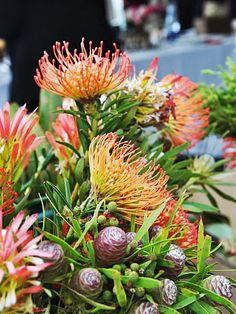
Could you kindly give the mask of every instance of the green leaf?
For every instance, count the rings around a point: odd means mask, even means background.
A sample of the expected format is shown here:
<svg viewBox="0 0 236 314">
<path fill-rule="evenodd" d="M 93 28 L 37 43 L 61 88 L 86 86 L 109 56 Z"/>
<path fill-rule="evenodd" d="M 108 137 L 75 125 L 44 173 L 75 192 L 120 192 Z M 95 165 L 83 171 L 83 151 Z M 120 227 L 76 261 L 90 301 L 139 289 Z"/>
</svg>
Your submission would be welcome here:
<svg viewBox="0 0 236 314">
<path fill-rule="evenodd" d="M 185 143 L 181 145 L 176 147 L 176 148 L 171 149 L 167 152 L 161 157 L 158 160 L 157 158 L 157 163 L 163 164 L 162 163 L 165 161 L 173 157 L 175 157 L 182 151 L 186 149 L 189 145 L 189 143 Z"/>
<path fill-rule="evenodd" d="M 189 306 L 189 308 L 197 314 L 214 314 L 219 313 L 219 312 L 215 310 L 215 308 L 209 305 L 209 307 L 204 306 L 204 303 L 199 302 L 201 301 L 196 301 L 195 303 Z"/>
<path fill-rule="evenodd" d="M 74 173 L 76 181 L 77 181 L 81 186 L 84 181 L 84 171 L 85 163 L 84 158 L 80 158 L 76 165 Z"/>
<path fill-rule="evenodd" d="M 236 198 L 235 198 L 232 196 L 228 194 L 227 194 L 224 192 L 215 187 L 216 186 L 210 185 L 210 188 L 214 190 L 218 195 L 227 200 L 232 202 L 236 202 Z"/>
<path fill-rule="evenodd" d="M 164 203 L 155 210 L 147 217 L 145 217 L 144 221 L 141 227 L 136 234 L 134 238 L 134 240 L 138 242 L 140 240 L 144 237 L 145 233 L 147 233 L 149 229 L 153 224 L 159 215 L 161 214 L 165 207 L 167 202 L 170 200 L 168 198 Z"/>
<path fill-rule="evenodd" d="M 208 212 L 218 212 L 219 210 L 218 208 L 213 206 L 201 203 L 193 202 L 189 201 L 185 201 L 182 205 L 183 208 L 189 211 L 197 213 Z"/>
<path fill-rule="evenodd" d="M 68 148 L 74 152 L 77 156 L 78 157 L 80 158 L 80 154 L 79 153 L 75 147 L 69 143 L 62 141 L 56 141 L 56 143 L 60 144 Z"/>
<path fill-rule="evenodd" d="M 145 277 L 139 277 L 139 279 L 135 282 L 134 286 L 137 287 L 142 287 L 146 289 L 155 289 L 159 288 L 162 284 L 161 281 L 160 281 L 156 279 Z M 122 283 L 127 284 L 129 280 L 129 277 L 127 276 L 122 276 Z"/>
<path fill-rule="evenodd" d="M 113 306 L 109 306 L 101 303 L 99 303 L 83 295 L 72 289 L 67 285 L 65 285 L 61 283 L 61 285 L 65 287 L 65 288 L 69 290 L 79 297 L 79 299 L 80 299 L 89 304 L 95 307 L 100 310 L 104 310 L 113 311 L 117 309 Z"/>
<path fill-rule="evenodd" d="M 71 200 L 67 200 L 66 196 L 65 196 L 61 190 L 59 190 L 59 188 L 52 183 L 48 181 L 47 181 L 45 182 L 44 183 L 44 184 L 46 191 L 48 195 L 53 195 L 49 192 L 51 192 L 51 188 L 55 192 L 67 207 L 72 211 L 73 209 L 71 205 Z"/>
<path fill-rule="evenodd" d="M 121 308 L 125 307 L 127 303 L 127 299 L 125 291 L 121 281 L 121 276 L 120 272 L 116 271 L 114 273 L 114 283 L 115 293 L 117 298 L 118 304 L 119 304 Z"/>
<path fill-rule="evenodd" d="M 86 234 L 97 220 L 97 218 L 99 211 L 101 207 L 104 202 L 104 200 L 103 200 L 101 201 L 100 201 L 96 208 L 94 212 L 94 214 L 91 220 L 87 223 L 85 228 L 83 232 L 78 240 L 74 246 L 74 248 L 77 248 L 80 244 L 84 238 L 84 237 Z"/>
<path fill-rule="evenodd" d="M 201 293 L 204 293 L 206 296 L 207 297 L 213 301 L 218 303 L 226 307 L 230 312 L 230 313 L 234 314 L 236 310 L 236 306 L 229 300 L 207 289 L 203 287 L 196 284 L 192 283 L 188 281 L 184 281 L 186 282 L 179 282 L 178 285 L 180 286 L 186 287 L 186 286 L 192 289 Z"/>
<path fill-rule="evenodd" d="M 88 251 L 90 263 L 91 263 L 92 267 L 95 267 L 95 253 L 93 245 L 93 242 L 92 241 L 88 241 L 87 244 Z"/>
<path fill-rule="evenodd" d="M 173 305 L 173 308 L 178 309 L 176 310 L 184 308 L 198 300 L 198 297 L 196 295 L 188 296 L 183 295 L 179 295 L 177 301 L 178 302 Z"/>
<path fill-rule="evenodd" d="M 171 314 L 182 314 L 179 312 L 175 309 L 164 305 L 160 305 L 159 307 L 160 313 Z"/>
</svg>

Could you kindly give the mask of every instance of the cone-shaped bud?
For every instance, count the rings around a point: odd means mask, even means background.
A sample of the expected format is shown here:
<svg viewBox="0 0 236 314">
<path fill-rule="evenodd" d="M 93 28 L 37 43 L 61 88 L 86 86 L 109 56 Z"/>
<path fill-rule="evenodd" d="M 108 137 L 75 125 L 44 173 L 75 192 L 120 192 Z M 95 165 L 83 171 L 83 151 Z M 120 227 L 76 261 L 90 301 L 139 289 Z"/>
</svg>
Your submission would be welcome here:
<svg viewBox="0 0 236 314">
<path fill-rule="evenodd" d="M 127 246 L 127 242 L 126 233 L 120 228 L 113 226 L 112 226 L 104 228 L 102 231 L 101 230 L 94 242 L 94 247 L 96 259 L 99 264 L 103 266 L 111 266 L 111 265 L 119 263 L 125 255 Z"/>
<path fill-rule="evenodd" d="M 179 247 L 177 245 L 171 244 L 168 252 L 165 257 L 168 261 L 172 262 L 173 265 L 165 268 L 166 274 L 167 276 L 172 277 L 176 277 L 180 274 L 183 269 L 185 265 L 186 257 L 183 250 Z"/>
<path fill-rule="evenodd" d="M 126 232 L 127 239 L 127 243 L 129 244 L 134 241 L 134 240 L 136 233 L 134 232 L 128 232 L 127 234 Z M 138 248 L 143 247 L 143 239 L 140 239 L 137 244 L 137 246 L 140 247 Z"/>
<path fill-rule="evenodd" d="M 102 291 L 103 285 L 102 277 L 100 273 L 96 269 L 92 268 L 85 268 L 75 273 L 73 276 L 71 280 L 71 285 L 72 289 L 73 289 L 79 293 L 88 297 L 96 298 Z"/>
<path fill-rule="evenodd" d="M 39 245 L 39 249 L 43 251 L 51 254 L 51 258 L 44 258 L 45 263 L 46 262 L 50 262 L 52 264 L 44 271 L 43 276 L 44 277 L 48 279 L 52 277 L 54 277 L 66 272 L 68 268 L 68 266 L 64 259 L 64 254 L 63 250 L 59 244 L 46 240 Z"/>
<path fill-rule="evenodd" d="M 231 284 L 229 280 L 223 276 L 219 275 L 213 276 L 215 275 L 212 275 L 204 281 L 204 286 L 205 288 L 210 290 L 219 295 L 228 299 L 230 299 L 232 296 L 233 295 L 232 288 Z"/>
<path fill-rule="evenodd" d="M 158 225 L 157 225 L 150 227 L 149 232 L 150 239 L 152 239 L 152 238 L 157 236 L 161 231 L 162 228 Z"/>
<path fill-rule="evenodd" d="M 158 314 L 160 313 L 157 305 L 149 302 L 142 302 L 142 303 L 137 306 L 136 306 L 131 310 L 131 314 Z"/>
<path fill-rule="evenodd" d="M 159 302 L 160 303 L 169 306 L 173 305 L 176 301 L 177 295 L 177 288 L 174 282 L 175 281 L 173 281 L 169 279 L 164 279 L 162 282 L 162 286 L 158 289 L 157 294 L 157 299 Z"/>
</svg>

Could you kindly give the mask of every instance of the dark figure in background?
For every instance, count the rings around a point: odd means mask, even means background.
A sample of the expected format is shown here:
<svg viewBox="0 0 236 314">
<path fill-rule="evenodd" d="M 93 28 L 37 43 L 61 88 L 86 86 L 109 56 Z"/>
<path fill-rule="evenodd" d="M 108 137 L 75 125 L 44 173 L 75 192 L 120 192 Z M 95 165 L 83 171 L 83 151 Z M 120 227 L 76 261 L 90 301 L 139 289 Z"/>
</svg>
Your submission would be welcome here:
<svg viewBox="0 0 236 314">
<path fill-rule="evenodd" d="M 105 0 L 41 0 L 37 1 L 33 0 L 0 0 L 0 37 L 6 40 L 9 54 L 12 62 L 13 79 L 11 93 L 11 101 L 15 101 L 21 105 L 27 102 L 27 106 L 31 111 L 38 106 L 39 98 L 39 89 L 35 83 L 33 78 L 37 67 L 39 58 L 43 55 L 43 51 L 52 52 L 52 45 L 57 41 L 66 41 L 70 42 L 70 50 L 73 52 L 74 47 L 80 49 L 80 41 L 83 36 L 86 42 L 93 41 L 93 46 L 99 45 L 102 39 L 104 43 L 104 50 L 113 49 L 113 42 L 118 42 L 114 31 L 108 24 L 106 17 Z"/>
</svg>

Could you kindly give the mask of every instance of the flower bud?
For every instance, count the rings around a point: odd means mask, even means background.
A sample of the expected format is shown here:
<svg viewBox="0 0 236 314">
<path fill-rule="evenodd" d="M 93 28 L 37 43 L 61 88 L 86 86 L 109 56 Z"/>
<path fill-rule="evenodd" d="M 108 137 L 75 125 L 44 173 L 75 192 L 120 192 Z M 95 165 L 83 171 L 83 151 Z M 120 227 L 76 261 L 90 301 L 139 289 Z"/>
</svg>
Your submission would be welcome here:
<svg viewBox="0 0 236 314">
<path fill-rule="evenodd" d="M 173 305 L 176 301 L 177 295 L 177 288 L 174 282 L 175 281 L 173 281 L 169 279 L 165 279 L 162 281 L 162 285 L 157 291 L 156 297 L 159 302 L 160 303 L 169 306 Z"/>
<path fill-rule="evenodd" d="M 119 263 L 125 255 L 127 246 L 127 240 L 125 232 L 120 228 L 113 226 L 112 226 L 104 228 L 102 231 L 101 230 L 95 240 L 93 245 L 94 245 L 95 254 L 97 262 L 103 266 L 111 266 L 111 265 Z"/>
<path fill-rule="evenodd" d="M 168 252 L 166 255 L 166 260 L 171 261 L 173 265 L 165 268 L 165 274 L 169 277 L 177 277 L 182 271 L 185 265 L 186 257 L 183 250 L 179 247 L 177 245 L 171 244 Z"/>
<path fill-rule="evenodd" d="M 117 206 L 115 202 L 113 201 L 111 202 L 109 202 L 107 206 L 108 211 L 113 212 L 117 210 Z"/>
<path fill-rule="evenodd" d="M 127 238 L 127 242 L 129 245 L 130 243 L 132 248 L 133 247 L 134 248 L 138 246 L 139 248 L 143 247 L 143 243 L 144 244 L 142 239 L 138 241 L 138 243 L 134 240 L 134 239 L 136 235 L 136 233 L 134 232 L 127 232 L 126 234 Z M 136 246 L 132 246 L 135 242 L 137 244 Z"/>
<path fill-rule="evenodd" d="M 71 285 L 72 289 L 73 289 L 79 293 L 84 295 L 88 297 L 95 298 L 102 292 L 103 284 L 102 278 L 101 274 L 95 269 L 93 268 L 85 268 L 75 273 L 73 276 L 71 280 Z"/>
<path fill-rule="evenodd" d="M 151 226 L 149 230 L 149 235 L 151 240 L 154 236 L 155 238 L 161 231 L 162 229 L 163 228 L 157 225 L 154 226 Z"/>
<path fill-rule="evenodd" d="M 56 243 L 46 240 L 42 242 L 41 242 L 38 249 L 51 254 L 51 258 L 43 258 L 45 262 L 50 262 L 51 264 L 43 273 L 43 277 L 46 279 L 50 279 L 62 274 L 66 272 L 68 268 L 68 266 L 64 259 L 64 253 L 60 245 Z"/>
<path fill-rule="evenodd" d="M 204 281 L 204 287 L 209 290 L 210 290 L 219 295 L 228 299 L 231 299 L 233 295 L 232 288 L 231 284 L 229 280 L 223 276 L 219 275 L 212 275 Z"/>
<path fill-rule="evenodd" d="M 157 305 L 149 302 L 143 302 L 137 306 L 134 306 L 132 310 L 131 309 L 131 314 L 160 314 L 159 310 Z"/>
</svg>

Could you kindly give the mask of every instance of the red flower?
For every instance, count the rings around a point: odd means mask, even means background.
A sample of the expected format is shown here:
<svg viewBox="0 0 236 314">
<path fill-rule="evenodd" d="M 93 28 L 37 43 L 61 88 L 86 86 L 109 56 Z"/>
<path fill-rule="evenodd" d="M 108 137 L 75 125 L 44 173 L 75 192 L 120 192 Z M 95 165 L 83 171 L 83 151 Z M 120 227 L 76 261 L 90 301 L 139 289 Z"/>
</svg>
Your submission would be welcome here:
<svg viewBox="0 0 236 314">
<path fill-rule="evenodd" d="M 186 211 L 181 207 L 179 207 L 173 220 L 171 226 L 171 230 L 169 234 L 171 238 L 171 236 L 181 238 L 177 240 L 176 239 L 175 243 L 182 248 L 187 248 L 193 246 L 197 244 L 197 230 L 196 226 L 189 221 Z M 170 218 L 174 210 L 176 205 L 176 201 L 175 199 L 171 199 L 155 222 L 155 225 L 158 225 L 164 227 L 167 225 Z"/>
<path fill-rule="evenodd" d="M 203 96 L 198 89 L 198 85 L 193 82 L 186 77 L 179 76 L 172 74 L 174 75 L 169 75 L 163 78 L 162 82 L 166 84 L 170 84 L 172 86 L 171 90 L 173 95 L 173 100 L 176 106 L 175 109 L 176 112 L 175 117 L 170 116 L 169 122 L 168 120 L 163 131 L 165 135 L 169 138 L 173 146 L 177 146 L 182 144 L 186 142 L 190 142 L 190 146 L 194 146 L 205 134 L 205 130 L 208 126 L 209 120 L 209 108 L 203 108 L 204 103 Z"/>
<path fill-rule="evenodd" d="M 41 87 L 59 95 L 72 98 L 85 103 L 89 103 L 95 100 L 103 94 L 118 88 L 127 78 L 131 69 L 130 60 L 125 53 L 121 55 L 115 44 L 115 51 L 110 58 L 110 51 L 106 52 L 104 57 L 103 54 L 103 43 L 102 41 L 100 47 L 92 48 L 92 41 L 89 42 L 89 52 L 86 51 L 84 44 L 84 39 L 81 40 L 81 51 L 78 55 L 76 49 L 72 55 L 69 50 L 69 43 L 64 42 L 62 46 L 58 41 L 53 48 L 55 57 L 59 64 L 58 69 L 55 65 L 55 59 L 51 63 L 46 52 L 39 62 L 39 69 L 36 70 L 35 81 Z M 121 59 L 118 66 L 119 57 Z"/>
<path fill-rule="evenodd" d="M 13 212 L 14 210 L 14 206 L 12 205 L 17 198 L 18 196 L 18 194 L 12 190 L 12 184 L 9 180 L 8 182 L 8 176 L 3 168 L 0 168 L 0 211 L 1 211 L 3 215 L 7 215 Z"/>
<path fill-rule="evenodd" d="M 80 143 L 76 118 L 76 117 L 70 114 L 64 113 L 60 113 L 54 123 L 51 124 L 54 130 L 55 136 L 51 132 L 46 132 L 46 136 L 48 140 L 54 149 L 54 151 L 59 160 L 61 169 L 62 170 L 67 169 L 70 165 L 73 171 L 78 160 L 77 158 L 78 156 L 69 148 L 64 145 L 56 142 L 58 141 L 67 143 L 73 146 L 78 151 L 80 147 Z M 63 106 L 63 109 L 70 109 L 69 107 Z M 62 109 L 61 107 L 57 109 Z"/>
</svg>

